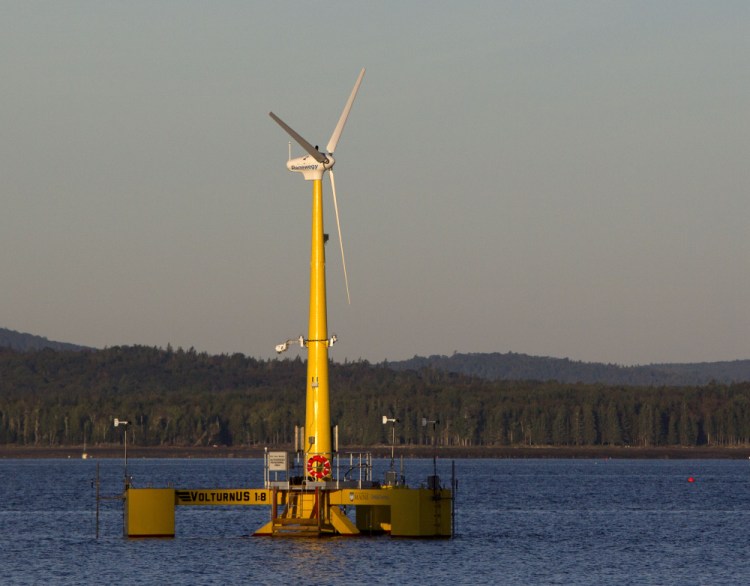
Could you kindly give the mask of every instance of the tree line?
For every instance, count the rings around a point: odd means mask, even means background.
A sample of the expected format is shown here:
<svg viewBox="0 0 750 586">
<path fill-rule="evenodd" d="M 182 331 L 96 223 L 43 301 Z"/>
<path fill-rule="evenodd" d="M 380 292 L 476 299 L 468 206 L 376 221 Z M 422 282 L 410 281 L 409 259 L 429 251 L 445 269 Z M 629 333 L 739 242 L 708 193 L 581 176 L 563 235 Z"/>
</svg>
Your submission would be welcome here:
<svg viewBox="0 0 750 586">
<path fill-rule="evenodd" d="M 391 443 L 391 426 L 382 424 L 382 416 L 397 417 L 396 442 L 402 445 L 489 446 L 750 446 L 750 383 L 641 387 L 544 381 L 491 381 L 427 367 L 397 372 L 386 363 L 354 362 L 331 363 L 330 374 L 332 423 L 338 425 L 341 446 L 368 446 Z M 46 349 L 28 352 L 0 349 L 0 445 L 58 446 L 110 444 L 120 441 L 120 432 L 112 426 L 115 417 L 131 421 L 130 436 L 137 446 L 255 446 L 292 444 L 294 426 L 304 422 L 306 364 L 302 359 L 260 360 L 239 354 L 215 355 L 180 349 L 131 346 L 81 352 Z M 438 424 L 423 426 L 423 418 Z"/>
</svg>

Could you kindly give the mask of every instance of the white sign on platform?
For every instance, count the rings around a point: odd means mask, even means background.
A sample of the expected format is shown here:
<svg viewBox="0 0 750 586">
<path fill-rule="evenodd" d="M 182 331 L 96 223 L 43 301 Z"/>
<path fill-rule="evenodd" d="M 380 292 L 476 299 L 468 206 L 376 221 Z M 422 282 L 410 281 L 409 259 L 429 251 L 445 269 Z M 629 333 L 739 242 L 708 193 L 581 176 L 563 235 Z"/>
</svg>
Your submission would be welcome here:
<svg viewBox="0 0 750 586">
<path fill-rule="evenodd" d="M 289 454 L 286 452 L 268 452 L 268 470 L 271 471 L 284 472 L 288 471 L 289 467 Z"/>
</svg>

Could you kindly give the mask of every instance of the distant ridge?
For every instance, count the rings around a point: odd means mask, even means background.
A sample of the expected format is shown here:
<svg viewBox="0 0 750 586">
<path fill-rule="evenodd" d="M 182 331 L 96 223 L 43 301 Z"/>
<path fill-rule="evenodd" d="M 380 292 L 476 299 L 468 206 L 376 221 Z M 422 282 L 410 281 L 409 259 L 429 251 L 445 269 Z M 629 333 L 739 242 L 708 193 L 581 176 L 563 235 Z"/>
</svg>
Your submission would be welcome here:
<svg viewBox="0 0 750 586">
<path fill-rule="evenodd" d="M 561 383 L 576 383 L 630 386 L 703 386 L 714 382 L 722 384 L 750 382 L 750 359 L 742 360 L 695 363 L 674 363 L 631 366 L 575 361 L 565 358 L 543 357 L 509 352 L 505 353 L 455 353 L 451 356 L 433 355 L 426 357 L 415 356 L 404 361 L 387 361 L 384 366 L 396 371 L 431 369 L 470 376 L 493 381 L 557 381 Z M 22 352 L 42 350 L 46 348 L 61 351 L 96 351 L 96 348 L 49 340 L 45 337 L 16 331 L 0 327 L 0 347 Z"/>
<path fill-rule="evenodd" d="M 92 350 L 92 348 L 68 343 L 51 341 L 44 337 L 39 336 L 26 333 L 22 333 L 5 328 L 0 327 L 0 347 L 8 348 L 19 351 L 28 351 L 39 350 L 47 348 L 57 350 L 77 351 Z"/>
<path fill-rule="evenodd" d="M 388 367 L 397 370 L 416 370 L 427 368 L 473 376 L 489 380 L 525 380 L 548 381 L 553 380 L 565 383 L 580 383 L 634 386 L 701 386 L 714 382 L 727 384 L 750 381 L 750 360 L 676 364 L 654 364 L 643 366 L 622 366 L 611 364 L 578 362 L 565 358 L 538 357 L 509 352 L 505 354 L 499 353 L 474 353 L 462 354 L 456 353 L 451 356 L 435 355 L 388 363 Z"/>
</svg>

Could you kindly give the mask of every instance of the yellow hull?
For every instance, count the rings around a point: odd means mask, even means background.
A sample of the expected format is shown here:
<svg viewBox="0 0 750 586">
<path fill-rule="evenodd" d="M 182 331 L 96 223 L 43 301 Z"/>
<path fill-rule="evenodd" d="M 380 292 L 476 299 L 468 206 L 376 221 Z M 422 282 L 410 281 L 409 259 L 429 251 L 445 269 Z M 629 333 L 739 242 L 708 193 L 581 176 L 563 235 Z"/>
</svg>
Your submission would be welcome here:
<svg viewBox="0 0 750 586">
<path fill-rule="evenodd" d="M 270 520 L 253 534 L 259 536 L 296 536 L 353 535 L 387 533 L 394 537 L 450 537 L 452 533 L 452 491 L 448 489 L 386 487 L 361 489 L 356 488 L 303 490 L 254 488 L 218 489 L 127 488 L 125 492 L 125 536 L 130 537 L 170 537 L 175 535 L 175 506 L 271 506 Z M 355 521 L 351 520 L 344 511 L 352 506 L 356 509 Z"/>
</svg>

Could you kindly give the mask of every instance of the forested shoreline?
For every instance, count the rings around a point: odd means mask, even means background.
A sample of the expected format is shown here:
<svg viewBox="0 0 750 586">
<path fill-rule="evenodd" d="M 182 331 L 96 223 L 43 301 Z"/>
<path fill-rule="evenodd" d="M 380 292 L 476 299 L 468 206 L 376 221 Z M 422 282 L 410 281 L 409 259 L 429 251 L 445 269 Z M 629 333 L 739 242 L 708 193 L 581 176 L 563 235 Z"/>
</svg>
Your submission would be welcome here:
<svg viewBox="0 0 750 586">
<path fill-rule="evenodd" d="M 338 425 L 341 445 L 374 446 L 390 443 L 391 427 L 382 425 L 382 416 L 397 417 L 396 442 L 399 446 L 490 447 L 750 447 L 750 383 L 712 384 L 695 387 L 639 387 L 541 381 L 490 381 L 428 368 L 398 372 L 383 364 L 358 361 L 341 364 L 332 362 L 330 372 L 332 423 Z M 46 447 L 111 445 L 121 440 L 121 432 L 112 425 L 114 416 L 131 421 L 129 439 L 136 447 L 251 447 L 291 444 L 294 425 L 303 424 L 305 364 L 301 359 L 259 360 L 241 355 L 210 355 L 189 350 L 132 346 L 91 351 L 62 351 L 49 349 L 28 352 L 0 349 L 0 446 Z M 435 425 L 422 426 L 422 418 L 440 421 Z"/>
</svg>

